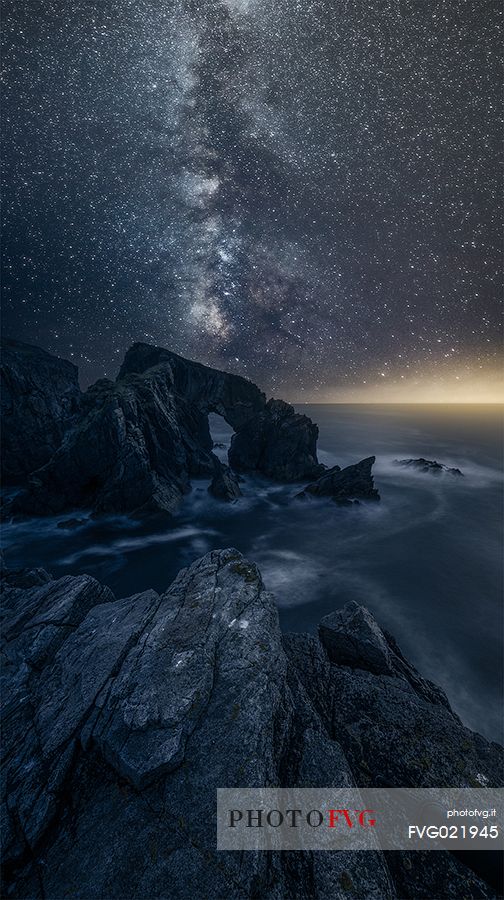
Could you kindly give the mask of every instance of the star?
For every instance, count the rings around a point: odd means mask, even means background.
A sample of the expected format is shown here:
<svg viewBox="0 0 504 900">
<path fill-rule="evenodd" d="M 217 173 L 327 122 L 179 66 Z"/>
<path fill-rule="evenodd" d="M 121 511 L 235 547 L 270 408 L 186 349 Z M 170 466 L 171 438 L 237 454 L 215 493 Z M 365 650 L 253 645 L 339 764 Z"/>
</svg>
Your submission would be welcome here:
<svg viewBox="0 0 504 900">
<path fill-rule="evenodd" d="M 141 336 L 203 363 L 249 375 L 266 391 L 289 398 L 377 397 L 386 387 L 407 398 L 412 376 L 434 392 L 448 383 L 494 385 L 500 354 L 499 78 L 497 64 L 502 9 L 492 0 L 440 0 L 434 3 L 392 0 L 371 4 L 356 0 L 175 0 L 170 5 L 152 0 L 46 0 L 4 0 L 3 308 L 5 333 L 41 345 L 78 363 L 85 383 L 115 373 L 116 357 Z"/>
</svg>

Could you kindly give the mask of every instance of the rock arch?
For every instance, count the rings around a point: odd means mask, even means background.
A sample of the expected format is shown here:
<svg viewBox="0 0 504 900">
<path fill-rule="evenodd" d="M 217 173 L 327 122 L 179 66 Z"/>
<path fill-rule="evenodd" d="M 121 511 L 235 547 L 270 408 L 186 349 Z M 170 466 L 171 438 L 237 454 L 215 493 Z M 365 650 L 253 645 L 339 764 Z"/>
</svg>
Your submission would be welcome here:
<svg viewBox="0 0 504 900">
<path fill-rule="evenodd" d="M 122 512 L 176 511 L 184 493 L 190 490 L 190 477 L 204 474 L 214 476 L 219 463 L 214 453 L 207 417 L 212 412 L 221 415 L 234 431 L 229 462 L 239 472 L 260 472 L 274 479 L 291 482 L 317 477 L 323 469 L 318 463 L 316 454 L 317 426 L 283 401 L 268 400 L 256 385 L 244 378 L 187 360 L 167 350 L 137 342 L 128 350 L 116 381 L 100 380 L 80 397 L 80 413 L 49 461 L 30 475 L 28 487 L 14 498 L 10 511 L 41 515 L 78 507 L 92 507 L 95 512 Z M 27 364 L 32 368 L 38 365 L 37 356 L 27 354 Z M 6 429 L 19 427 L 16 423 L 6 421 Z"/>
</svg>

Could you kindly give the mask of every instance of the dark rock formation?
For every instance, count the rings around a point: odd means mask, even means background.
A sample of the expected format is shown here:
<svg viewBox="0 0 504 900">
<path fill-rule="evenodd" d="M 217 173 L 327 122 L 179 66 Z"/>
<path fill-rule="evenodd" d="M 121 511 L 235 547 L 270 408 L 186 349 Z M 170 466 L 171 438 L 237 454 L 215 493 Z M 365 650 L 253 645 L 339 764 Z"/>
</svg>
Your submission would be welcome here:
<svg viewBox="0 0 504 900">
<path fill-rule="evenodd" d="M 243 472 L 257 471 L 274 479 L 287 482 L 295 482 L 307 477 L 315 477 L 324 471 L 324 467 L 318 463 L 316 449 L 318 429 L 308 417 L 296 413 L 292 406 L 280 400 L 270 400 L 260 414 L 252 419 L 232 437 L 229 459 L 231 465 L 236 471 Z"/>
<path fill-rule="evenodd" d="M 21 484 L 28 474 L 46 463 L 60 445 L 66 430 L 74 420 L 79 408 L 80 396 L 77 367 L 71 363 L 53 356 L 43 350 L 17 341 L 5 339 L 1 345 L 1 384 L 2 452 L 1 459 L 3 484 Z"/>
<path fill-rule="evenodd" d="M 218 462 L 213 454 L 207 414 L 214 412 L 223 416 L 236 432 L 230 454 L 231 467 L 241 471 L 259 471 L 266 475 L 287 481 L 310 477 L 320 472 L 316 457 L 317 428 L 307 417 L 297 415 L 290 406 L 279 401 L 268 401 L 255 385 L 245 379 L 188 361 L 168 351 L 136 343 L 127 353 L 116 382 L 101 379 L 82 396 L 80 416 L 67 433 L 64 441 L 45 465 L 30 474 L 26 489 L 13 497 L 7 508 L 7 514 L 57 514 L 66 510 L 90 508 L 96 513 L 124 513 L 175 512 L 183 496 L 189 489 L 192 475 L 213 475 Z M 3 426 L 11 446 L 19 446 L 23 424 L 22 417 L 7 415 Z M 30 359 L 34 379 L 44 382 L 45 368 L 39 373 L 37 356 Z M 251 435 L 259 440 L 257 452 L 247 450 Z M 47 427 L 43 417 L 39 428 Z M 228 478 L 223 470 L 221 480 Z"/>
<path fill-rule="evenodd" d="M 320 639 L 306 635 L 288 635 L 283 639 L 288 653 L 310 698 L 320 713 L 331 736 L 341 744 L 358 785 L 378 787 L 431 787 L 442 786 L 477 787 L 500 784 L 504 773 L 502 748 L 465 728 L 451 708 L 444 692 L 436 685 L 424 678 L 405 660 L 394 639 L 380 628 L 368 610 L 350 602 L 342 609 L 322 620 L 319 630 Z"/>
<path fill-rule="evenodd" d="M 380 500 L 379 492 L 375 489 L 372 473 L 372 467 L 375 462 L 375 456 L 363 460 L 358 463 L 342 469 L 337 465 L 325 471 L 318 480 L 310 484 L 297 497 L 304 499 L 307 494 L 316 497 L 329 497 L 338 504 L 346 505 L 359 500 Z"/>
<path fill-rule="evenodd" d="M 323 644 L 308 635 L 281 636 L 275 606 L 256 568 L 233 549 L 210 553 L 180 573 L 166 594 L 149 591 L 121 601 L 87 575 L 45 581 L 28 588 L 14 586 L 4 577 L 4 679 L 3 848 L 6 877 L 5 895 L 26 898 L 77 896 L 136 900 L 145 897 L 280 898 L 325 896 L 341 900 L 350 892 L 361 898 L 490 897 L 493 891 L 462 863 L 438 851 L 423 875 L 415 854 L 349 853 L 225 853 L 215 851 L 214 815 L 217 787 L 276 785 L 349 786 L 354 784 L 471 785 L 484 777 L 488 785 L 499 784 L 502 757 L 499 748 L 464 728 L 442 694 L 418 675 L 368 613 L 354 604 L 322 623 Z"/>
<path fill-rule="evenodd" d="M 8 586 L 20 588 L 29 588 L 43 585 L 52 580 L 52 576 L 47 571 L 42 568 L 27 569 L 27 568 L 14 569 L 6 567 L 2 560 L 1 576 L 3 583 L 3 587 Z"/>
<path fill-rule="evenodd" d="M 219 464 L 216 468 L 216 470 L 208 490 L 212 495 L 218 499 L 230 502 L 234 502 L 242 496 L 239 484 L 239 478 L 230 468 Z"/>
<path fill-rule="evenodd" d="M 258 571 L 233 550 L 210 554 L 179 575 L 167 594 L 160 596 L 151 591 L 119 602 L 90 578 L 64 578 L 25 592 L 7 587 L 5 635 L 8 661 L 3 671 L 9 687 L 1 693 L 7 698 L 4 776 L 4 852 L 10 891 L 17 897 L 61 897 L 75 892 L 86 897 L 296 897 L 301 878 L 326 896 L 341 897 L 343 879 L 350 878 L 360 896 L 391 896 L 390 878 L 381 856 L 371 853 L 290 858 L 216 853 L 213 823 L 217 786 L 293 782 L 351 784 L 351 773 L 336 743 L 331 742 L 289 670 L 272 598 L 265 592 Z"/>
<path fill-rule="evenodd" d="M 12 512 L 40 515 L 59 513 L 68 509 L 91 507 L 96 512 L 111 513 L 175 511 L 184 493 L 189 490 L 190 474 L 212 474 L 214 469 L 208 425 L 204 418 L 173 395 L 169 371 L 156 369 L 144 375 L 132 375 L 119 382 L 101 382 L 89 389 L 83 399 L 83 415 L 49 463 L 31 475 L 26 491 L 16 496 L 12 503 Z"/>
<path fill-rule="evenodd" d="M 348 603 L 345 607 L 323 618 L 319 625 L 319 637 L 331 662 L 355 668 L 363 668 L 378 674 L 393 674 L 393 657 L 389 646 L 380 628 L 367 609 L 355 603 Z"/>
<path fill-rule="evenodd" d="M 196 362 L 188 360 L 164 349 L 141 343 L 135 343 L 127 352 L 119 373 L 117 381 L 123 381 L 130 374 L 141 374 L 160 367 L 163 372 L 169 372 L 170 385 L 176 397 L 181 398 L 188 407 L 196 408 L 206 416 L 210 412 L 219 413 L 236 432 L 262 411 L 266 404 L 266 397 L 255 384 L 245 378 L 208 367 Z"/>
<path fill-rule="evenodd" d="M 419 458 L 417 459 L 412 459 L 394 460 L 394 464 L 406 468 L 410 468 L 420 472 L 437 476 L 443 474 L 447 474 L 458 477 L 464 475 L 459 468 L 451 468 L 436 461 L 427 460 L 423 458 Z"/>
<path fill-rule="evenodd" d="M 342 608 L 323 618 L 319 625 L 319 638 L 331 663 L 340 666 L 367 671 L 379 675 L 389 675 L 402 678 L 409 682 L 416 692 L 432 703 L 444 705 L 449 709 L 449 703 L 444 693 L 436 686 L 420 677 L 414 668 L 404 658 L 392 636 L 383 631 L 368 610 L 354 602 L 349 602 Z"/>
</svg>

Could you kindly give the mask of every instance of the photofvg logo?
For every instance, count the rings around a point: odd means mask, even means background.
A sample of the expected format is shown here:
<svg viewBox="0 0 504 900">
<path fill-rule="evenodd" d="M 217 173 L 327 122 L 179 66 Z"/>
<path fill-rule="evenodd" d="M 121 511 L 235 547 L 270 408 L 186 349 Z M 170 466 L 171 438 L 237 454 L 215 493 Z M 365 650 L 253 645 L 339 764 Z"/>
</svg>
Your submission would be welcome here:
<svg viewBox="0 0 504 900">
<path fill-rule="evenodd" d="M 501 849 L 504 815 L 504 789 L 473 789 L 305 789 L 245 788 L 241 789 L 218 789 L 217 794 L 217 846 L 223 850 L 293 850 L 434 849 Z"/>
<path fill-rule="evenodd" d="M 248 828 L 257 827 L 261 828 L 266 827 L 277 828 L 286 825 L 292 828 L 304 827 L 317 828 L 323 826 L 334 828 L 340 823 L 349 828 L 357 827 L 375 827 L 376 820 L 373 816 L 374 810 L 330 809 L 324 812 L 320 809 L 312 809 L 307 812 L 298 808 L 288 808 L 283 811 L 279 809 L 235 809 L 229 810 L 229 827 L 234 828 L 245 819 L 244 825 Z"/>
</svg>

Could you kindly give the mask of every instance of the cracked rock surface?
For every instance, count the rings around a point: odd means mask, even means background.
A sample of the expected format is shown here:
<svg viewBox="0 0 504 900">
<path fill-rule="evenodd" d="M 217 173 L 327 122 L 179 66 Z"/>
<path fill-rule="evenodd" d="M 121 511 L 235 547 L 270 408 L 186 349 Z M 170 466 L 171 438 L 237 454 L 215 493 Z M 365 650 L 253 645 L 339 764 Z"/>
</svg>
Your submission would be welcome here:
<svg viewBox="0 0 504 900">
<path fill-rule="evenodd" d="M 55 580 L 41 570 L 23 573 L 3 569 L 3 714 L 2 811 L 6 897 L 31 898 L 204 898 L 490 897 L 494 895 L 484 880 L 456 859 L 441 852 L 424 876 L 414 854 L 384 854 L 380 852 L 268 854 L 217 852 L 215 848 L 216 788 L 226 786 L 347 786 L 366 784 L 469 785 L 481 773 L 490 785 L 499 783 L 502 761 L 501 749 L 464 728 L 439 689 L 422 679 L 366 610 L 353 603 L 322 621 L 319 637 L 281 634 L 274 599 L 265 589 L 258 569 L 234 549 L 211 552 L 180 573 L 164 594 L 149 591 L 121 600 L 89 576 L 69 576 Z M 429 768 L 420 762 L 431 753 Z"/>
</svg>

